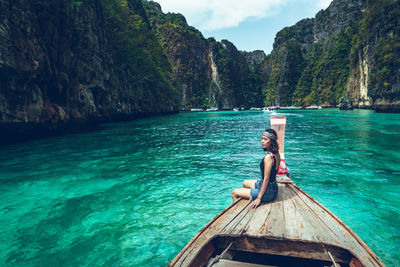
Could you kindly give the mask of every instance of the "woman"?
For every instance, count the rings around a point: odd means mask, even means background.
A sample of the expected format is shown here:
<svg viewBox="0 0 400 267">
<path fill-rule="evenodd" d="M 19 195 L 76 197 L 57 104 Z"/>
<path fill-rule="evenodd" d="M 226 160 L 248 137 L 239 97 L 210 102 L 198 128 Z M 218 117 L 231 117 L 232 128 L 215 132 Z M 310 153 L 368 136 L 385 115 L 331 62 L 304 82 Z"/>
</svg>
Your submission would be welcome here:
<svg viewBox="0 0 400 267">
<path fill-rule="evenodd" d="M 244 188 L 236 189 L 232 191 L 232 196 L 234 203 L 239 197 L 243 198 L 253 200 L 251 204 L 250 203 L 250 208 L 255 208 L 262 202 L 269 202 L 274 200 L 277 196 L 278 190 L 278 186 L 276 180 L 276 175 L 279 168 L 280 160 L 279 148 L 277 141 L 277 135 L 274 129 L 266 129 L 262 135 L 261 141 L 261 145 L 264 151 L 268 152 L 264 157 L 260 164 L 261 174 L 261 179 L 257 180 L 246 180 L 242 183 Z"/>
</svg>

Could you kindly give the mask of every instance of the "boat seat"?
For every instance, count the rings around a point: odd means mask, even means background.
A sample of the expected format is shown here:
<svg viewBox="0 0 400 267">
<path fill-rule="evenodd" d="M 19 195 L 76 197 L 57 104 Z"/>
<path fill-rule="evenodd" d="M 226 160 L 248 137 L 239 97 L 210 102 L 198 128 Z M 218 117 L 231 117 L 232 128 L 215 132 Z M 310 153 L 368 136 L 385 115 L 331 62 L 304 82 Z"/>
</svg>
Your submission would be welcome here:
<svg viewBox="0 0 400 267">
<path fill-rule="evenodd" d="M 235 261 L 223 259 L 221 259 L 216 263 L 211 266 L 214 267 L 275 267 L 277 266 L 268 265 L 256 264 L 244 262 Z"/>
</svg>

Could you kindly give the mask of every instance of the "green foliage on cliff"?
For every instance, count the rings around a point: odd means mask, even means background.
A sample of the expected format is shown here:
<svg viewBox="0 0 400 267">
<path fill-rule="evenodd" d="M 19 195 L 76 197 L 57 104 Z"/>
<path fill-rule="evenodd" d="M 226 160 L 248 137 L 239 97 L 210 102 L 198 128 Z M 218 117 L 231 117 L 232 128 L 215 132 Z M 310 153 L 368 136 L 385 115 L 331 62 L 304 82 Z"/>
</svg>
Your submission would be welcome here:
<svg viewBox="0 0 400 267">
<path fill-rule="evenodd" d="M 346 88 L 350 71 L 350 62 L 349 58 L 351 47 L 352 36 L 346 30 L 340 34 L 332 38 L 321 48 L 317 49 L 316 54 L 318 56 L 313 58 L 316 60 L 310 60 L 309 62 L 313 67 L 313 80 L 310 93 L 304 100 L 304 105 L 317 104 L 321 104 L 327 102 L 332 105 L 336 105 L 341 97 L 346 95 Z"/>
<path fill-rule="evenodd" d="M 300 77 L 305 64 L 304 61 L 299 43 L 293 40 L 288 40 L 277 53 L 273 53 L 271 57 L 272 71 L 266 87 L 264 90 L 265 96 L 265 105 L 292 105 L 292 96 L 296 88 L 296 85 Z M 289 30 L 285 29 L 286 34 Z"/>
<path fill-rule="evenodd" d="M 398 0 L 368 0 L 367 5 L 366 16 L 361 20 L 360 25 L 359 41 L 354 50 L 358 51 L 368 44 L 375 44 L 375 47 L 370 47 L 370 49 L 374 49 L 373 60 L 374 61 L 370 70 L 370 77 L 369 84 L 371 96 L 375 98 L 380 97 L 385 97 L 391 99 L 399 99 L 400 95 L 399 91 L 400 75 L 400 5 Z"/>
<path fill-rule="evenodd" d="M 294 26 L 285 28 L 278 33 L 275 39 L 275 47 L 268 60 L 271 67 L 271 71 L 268 78 L 267 85 L 264 89 L 265 105 L 285 105 L 306 106 L 316 104 L 320 105 L 323 104 L 336 105 L 341 97 L 346 95 L 346 91 L 348 80 L 350 73 L 350 55 L 352 52 L 352 46 L 354 42 L 354 35 L 357 30 L 357 25 L 352 25 L 337 34 L 333 35 L 322 42 L 315 42 L 315 36 L 312 30 L 314 26 L 315 21 L 309 20 L 302 20 Z M 321 11 L 318 15 L 318 20 L 323 21 L 330 21 L 329 12 Z M 312 43 L 309 38 L 314 38 Z"/>
<path fill-rule="evenodd" d="M 391 37 L 390 36 L 386 37 L 380 38 L 377 44 L 375 56 L 375 62 L 374 66 L 371 70 L 370 75 L 370 83 L 371 87 L 386 88 L 390 87 L 399 81 L 400 57 L 400 40 L 399 36 L 395 36 Z M 390 96 L 390 90 L 388 90 L 388 96 Z"/>
<path fill-rule="evenodd" d="M 263 106 L 262 91 L 262 78 L 259 65 L 257 64 L 251 68 L 244 55 L 239 51 L 236 48 L 233 44 L 226 40 L 222 40 L 221 43 L 214 40 L 208 40 L 212 43 L 212 47 L 215 63 L 218 70 L 219 80 L 223 88 L 223 94 L 219 103 L 219 107 L 222 108 L 224 104 L 232 107 L 248 108 L 256 106 Z"/>
<path fill-rule="evenodd" d="M 400 17 L 398 1 L 388 0 L 366 1 L 366 9 L 362 11 L 364 3 L 357 2 L 337 4 L 334 12 L 327 9 L 318 13 L 315 19 L 305 19 L 292 26 L 283 29 L 276 35 L 273 52 L 261 63 L 251 66 L 244 56 L 234 45 L 227 41 L 218 42 L 211 38 L 206 40 L 198 30 L 188 25 L 184 16 L 173 13 L 164 14 L 159 4 L 152 1 L 144 1 L 140 7 L 139 0 L 101 0 L 105 6 L 106 25 L 116 36 L 112 38 L 113 57 L 123 71 L 141 70 L 132 74 L 131 78 L 138 95 L 148 95 L 143 99 L 149 99 L 151 90 L 157 95 L 163 95 L 156 88 L 166 87 L 165 95 L 174 94 L 181 99 L 181 108 L 201 107 L 205 108 L 216 105 L 220 108 L 229 107 L 246 107 L 268 105 L 302 105 L 323 104 L 336 105 L 341 97 L 347 95 L 350 74 L 357 68 L 359 58 L 367 44 L 372 44 L 373 54 L 370 70 L 369 84 L 373 89 L 369 92 L 376 95 L 396 95 L 391 89 L 395 83 L 399 84 L 400 52 Z M 218 73 L 217 82 L 213 76 L 212 61 L 214 61 Z M 182 96 L 173 91 L 175 85 Z M 338 13 L 345 17 L 334 17 Z M 350 14 L 347 19 L 345 14 Z"/>
<path fill-rule="evenodd" d="M 170 13 L 165 14 L 161 11 L 161 7 L 158 3 L 151 1 L 145 1 L 143 4 L 154 32 L 155 32 L 159 42 L 168 58 L 173 70 L 173 79 L 174 83 L 182 93 L 181 104 L 181 108 L 185 109 L 205 107 L 210 107 L 210 90 L 211 86 L 209 76 L 209 71 L 207 68 L 207 51 L 208 45 L 206 40 L 198 30 L 188 25 L 184 16 L 180 14 Z"/>
<path fill-rule="evenodd" d="M 139 109 L 151 112 L 159 112 L 167 107 L 177 107 L 178 92 L 171 82 L 171 67 L 156 38 L 149 24 L 144 10 L 139 0 L 100 0 L 104 11 L 105 25 L 106 31 L 110 34 L 109 39 L 117 75 L 123 73 L 128 74 L 128 83 L 132 92 L 133 97 L 132 101 L 136 101 L 135 105 Z"/>
</svg>

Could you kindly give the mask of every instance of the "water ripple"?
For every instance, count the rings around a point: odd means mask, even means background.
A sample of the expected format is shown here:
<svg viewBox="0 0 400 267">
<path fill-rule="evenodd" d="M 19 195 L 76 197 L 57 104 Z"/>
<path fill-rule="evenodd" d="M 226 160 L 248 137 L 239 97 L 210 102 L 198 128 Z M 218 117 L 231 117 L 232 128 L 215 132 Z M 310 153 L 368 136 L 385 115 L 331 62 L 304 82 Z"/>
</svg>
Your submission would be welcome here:
<svg viewBox="0 0 400 267">
<path fill-rule="evenodd" d="M 259 142 L 262 131 L 269 126 L 269 115 L 259 112 L 213 112 L 209 113 L 187 113 L 143 119 L 130 122 L 106 124 L 99 131 L 55 137 L 6 147 L 0 151 L 0 237 L 0 266 L 88 266 L 94 265 L 165 266 L 204 225 L 231 202 L 231 190 L 242 185 L 243 179 L 256 179 L 260 176 L 258 164 L 263 155 Z M 379 114 L 364 110 L 345 112 L 324 109 L 315 111 L 288 111 L 279 115 L 287 115 L 286 158 L 296 184 L 330 209 L 353 228 L 388 266 L 400 265 L 400 246 L 397 241 L 400 237 L 400 197 L 400 122 L 398 114 Z"/>
</svg>

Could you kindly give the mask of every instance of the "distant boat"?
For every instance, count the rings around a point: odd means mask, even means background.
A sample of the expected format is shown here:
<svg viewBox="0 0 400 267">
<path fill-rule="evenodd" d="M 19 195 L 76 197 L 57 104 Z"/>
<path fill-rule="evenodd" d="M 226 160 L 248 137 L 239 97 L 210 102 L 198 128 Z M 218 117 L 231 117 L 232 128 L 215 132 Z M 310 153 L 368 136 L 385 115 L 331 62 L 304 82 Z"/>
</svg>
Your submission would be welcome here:
<svg viewBox="0 0 400 267">
<path fill-rule="evenodd" d="M 204 111 L 202 109 L 194 108 L 193 109 L 192 107 L 191 112 L 195 112 Z"/>
<path fill-rule="evenodd" d="M 298 187 L 293 182 L 284 172 L 280 172 L 277 179 L 279 189 L 277 199 L 269 203 L 263 203 L 255 209 L 249 209 L 250 200 L 240 199 L 230 205 L 203 227 L 169 264 L 168 266 L 199 266 L 216 267 L 239 266 L 243 267 L 282 266 L 348 266 L 352 267 L 371 266 L 385 266 L 369 247 L 341 220 L 329 210 Z M 279 136 L 278 140 L 284 140 L 286 117 L 271 116 L 275 123 L 270 126 L 276 129 Z M 281 155 L 284 160 L 283 142 Z"/>
<path fill-rule="evenodd" d="M 314 105 L 310 106 L 304 108 L 310 110 L 318 109 L 322 109 L 322 107 L 320 106 L 319 106 Z"/>
<path fill-rule="evenodd" d="M 264 112 L 271 113 L 276 113 L 276 107 L 264 107 L 263 110 Z"/>
<path fill-rule="evenodd" d="M 218 111 L 218 108 L 209 108 L 207 109 L 205 110 L 207 111 Z"/>
<path fill-rule="evenodd" d="M 239 108 L 233 108 L 233 111 L 239 111 Z"/>
<path fill-rule="evenodd" d="M 250 108 L 251 111 L 258 110 L 256 111 L 263 110 L 261 108 L 254 107 Z"/>
<path fill-rule="evenodd" d="M 294 106 L 287 106 L 285 107 L 280 107 L 281 110 L 300 110 L 301 108 L 302 107 Z"/>
</svg>

